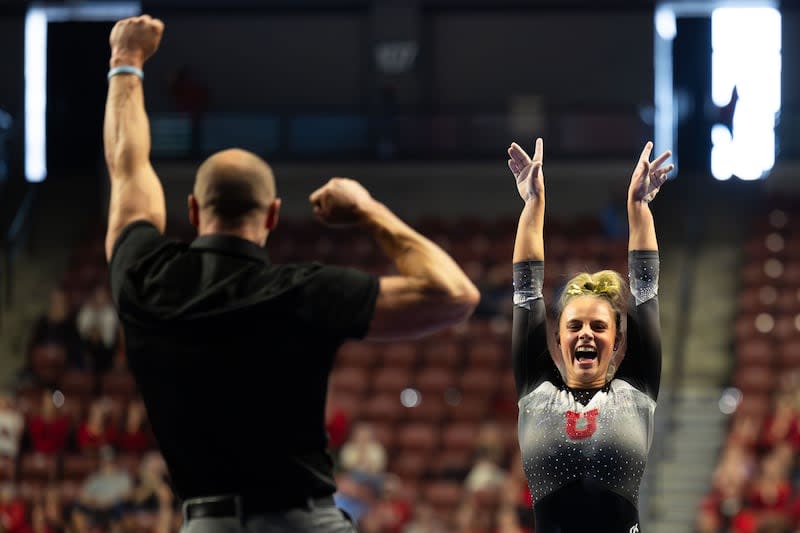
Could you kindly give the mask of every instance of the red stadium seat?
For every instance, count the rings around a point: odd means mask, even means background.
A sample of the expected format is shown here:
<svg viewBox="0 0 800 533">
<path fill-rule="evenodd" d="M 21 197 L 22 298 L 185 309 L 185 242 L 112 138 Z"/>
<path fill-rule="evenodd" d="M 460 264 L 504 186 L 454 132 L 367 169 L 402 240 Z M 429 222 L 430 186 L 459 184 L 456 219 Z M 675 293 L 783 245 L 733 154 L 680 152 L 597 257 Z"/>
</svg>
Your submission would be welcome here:
<svg viewBox="0 0 800 533">
<path fill-rule="evenodd" d="M 733 384 L 741 390 L 745 394 L 756 392 L 765 392 L 773 390 L 777 383 L 776 374 L 770 367 L 758 366 L 749 366 L 747 367 L 739 367 L 734 375 Z"/>
<path fill-rule="evenodd" d="M 135 479 L 139 474 L 140 457 L 134 453 L 120 453 L 115 460 L 119 467 L 125 470 Z"/>
<path fill-rule="evenodd" d="M 754 339 L 745 339 L 736 345 L 736 353 L 739 364 L 744 366 L 753 365 L 760 366 L 769 366 L 774 359 L 775 349 L 770 341 L 764 338 L 758 338 Z"/>
<path fill-rule="evenodd" d="M 416 405 L 406 409 L 407 415 L 409 421 L 436 423 L 440 423 L 447 415 L 447 405 L 442 394 L 438 394 L 433 392 L 422 392 L 420 396 L 420 402 Z"/>
<path fill-rule="evenodd" d="M 363 407 L 360 413 L 360 419 L 376 422 L 387 422 L 395 424 L 406 419 L 408 409 L 400 403 L 400 397 L 399 392 L 386 392 L 365 398 Z"/>
<path fill-rule="evenodd" d="M 34 502 L 41 501 L 45 493 L 46 487 L 53 482 L 51 482 L 33 478 L 21 479 L 17 485 L 18 493 L 21 498 L 30 505 Z"/>
<path fill-rule="evenodd" d="M 395 368 L 403 370 L 412 369 L 416 365 L 418 358 L 418 347 L 415 343 L 409 342 L 397 342 L 386 345 L 381 350 L 380 363 L 383 368 Z"/>
<path fill-rule="evenodd" d="M 800 314 L 800 288 L 795 289 L 789 288 L 785 288 L 779 292 L 778 297 L 777 306 L 780 311 L 794 315 Z"/>
<path fill-rule="evenodd" d="M 764 285 L 773 283 L 775 280 L 766 275 L 763 268 L 763 261 L 760 261 L 747 264 L 742 271 L 742 280 L 744 285 L 748 287 L 759 287 Z"/>
<path fill-rule="evenodd" d="M 761 287 L 754 286 L 742 289 L 739 295 L 738 302 L 738 308 L 740 312 L 747 313 L 756 313 L 764 311 L 769 311 L 773 306 L 763 302 L 761 296 Z"/>
<path fill-rule="evenodd" d="M 444 449 L 456 451 L 470 451 L 474 450 L 479 432 L 479 422 L 454 422 L 445 427 L 442 436 L 442 444 Z"/>
<path fill-rule="evenodd" d="M 431 463 L 431 454 L 427 451 L 413 451 L 407 450 L 393 456 L 389 465 L 388 471 L 397 475 L 402 479 L 414 482 L 420 480 L 427 472 Z"/>
<path fill-rule="evenodd" d="M 20 458 L 19 474 L 20 480 L 23 480 L 40 483 L 49 483 L 57 480 L 58 476 L 58 464 L 56 456 L 37 453 L 27 453 Z"/>
<path fill-rule="evenodd" d="M 372 368 L 378 357 L 378 347 L 373 344 L 364 342 L 350 341 L 342 345 L 338 352 L 335 360 L 338 367 Z"/>
<path fill-rule="evenodd" d="M 779 343 L 785 342 L 791 339 L 800 337 L 800 331 L 797 326 L 800 325 L 800 320 L 796 320 L 794 316 L 787 314 L 775 317 L 774 336 Z"/>
<path fill-rule="evenodd" d="M 451 403 L 447 403 L 448 419 L 455 421 L 468 421 L 479 422 L 484 420 L 488 417 L 492 399 L 481 396 L 476 396 L 462 395 L 457 402 Z"/>
<path fill-rule="evenodd" d="M 450 449 L 445 445 L 440 452 L 435 455 L 431 462 L 430 469 L 431 475 L 438 479 L 448 479 L 459 480 L 464 479 L 469 472 L 473 465 L 475 457 L 472 449 Z"/>
<path fill-rule="evenodd" d="M 463 490 L 460 483 L 453 481 L 435 481 L 423 486 L 422 494 L 424 498 L 437 512 L 439 516 L 449 518 L 455 515 L 455 511 L 462 500 L 463 494 Z"/>
<path fill-rule="evenodd" d="M 406 424 L 399 428 L 396 442 L 402 452 L 408 451 L 425 452 L 433 452 L 439 446 L 439 432 L 437 427 L 432 424 L 414 422 Z"/>
<path fill-rule="evenodd" d="M 16 465 L 14 460 L 5 456 L 0 459 L 0 483 L 5 483 L 10 482 L 12 483 L 16 481 Z"/>
<path fill-rule="evenodd" d="M 350 394 L 361 395 L 369 388 L 369 372 L 366 368 L 356 367 L 340 367 L 333 370 L 329 379 L 329 387 L 332 394 Z"/>
<path fill-rule="evenodd" d="M 376 440 L 382 444 L 387 451 L 391 450 L 395 447 L 396 439 L 396 422 L 390 421 L 375 421 L 371 423 Z"/>
<path fill-rule="evenodd" d="M 373 374 L 372 385 L 372 390 L 376 393 L 395 393 L 398 395 L 402 390 L 411 386 L 412 382 L 411 374 L 410 370 L 397 368 L 380 368 Z"/>
<path fill-rule="evenodd" d="M 93 455 L 74 453 L 67 453 L 63 455 L 62 464 L 62 479 L 66 481 L 71 481 L 80 482 L 86 479 L 87 476 L 97 470 L 99 463 L 99 458 Z"/>
<path fill-rule="evenodd" d="M 734 335 L 738 343 L 746 339 L 763 338 L 771 338 L 771 329 L 767 329 L 766 331 L 760 331 L 756 326 L 756 321 L 759 314 L 746 314 L 740 314 L 736 319 L 734 326 Z"/>
<path fill-rule="evenodd" d="M 506 365 L 510 360 L 509 350 L 511 346 L 501 346 L 499 343 L 492 341 L 479 340 L 467 346 L 467 366 L 471 368 L 498 369 Z"/>
<path fill-rule="evenodd" d="M 800 369 L 800 338 L 788 340 L 780 345 L 779 344 L 778 353 L 778 357 L 781 368 L 786 369 Z"/>
<path fill-rule="evenodd" d="M 66 480 L 59 483 L 59 488 L 62 501 L 68 504 L 76 502 L 79 497 L 82 487 L 83 480 L 76 481 L 74 480 Z"/>
<path fill-rule="evenodd" d="M 478 395 L 489 397 L 499 388 L 499 375 L 494 372 L 487 372 L 486 370 L 478 368 L 469 368 L 458 378 L 458 387 L 465 396 Z"/>
<path fill-rule="evenodd" d="M 95 377 L 92 372 L 74 369 L 68 369 L 62 375 L 58 383 L 58 387 L 66 397 L 74 395 L 79 397 L 83 400 L 87 400 L 95 393 L 96 387 L 96 382 Z"/>
<path fill-rule="evenodd" d="M 424 395 L 434 395 L 443 397 L 446 390 L 455 388 L 456 380 L 455 373 L 451 370 L 439 367 L 432 368 L 424 368 L 414 377 L 414 386 Z"/>
<path fill-rule="evenodd" d="M 459 367 L 463 358 L 463 354 L 460 344 L 457 340 L 446 339 L 426 344 L 422 349 L 422 363 L 424 367 L 429 368 L 439 367 L 440 368 L 455 369 Z"/>
<path fill-rule="evenodd" d="M 751 391 L 743 394 L 741 401 L 737 407 L 736 414 L 746 416 L 752 416 L 758 419 L 762 419 L 772 408 L 772 402 L 770 393 L 766 392 L 759 392 Z"/>
<path fill-rule="evenodd" d="M 782 277 L 783 286 L 788 290 L 796 290 L 800 285 L 800 261 L 794 260 L 787 265 Z"/>
</svg>

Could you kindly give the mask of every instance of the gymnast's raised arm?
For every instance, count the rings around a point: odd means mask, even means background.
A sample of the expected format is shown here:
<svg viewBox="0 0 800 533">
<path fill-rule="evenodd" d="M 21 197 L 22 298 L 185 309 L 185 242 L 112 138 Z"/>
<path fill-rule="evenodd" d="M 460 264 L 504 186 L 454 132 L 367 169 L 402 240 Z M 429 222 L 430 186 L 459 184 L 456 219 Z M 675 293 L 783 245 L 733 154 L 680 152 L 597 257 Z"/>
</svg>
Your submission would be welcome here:
<svg viewBox="0 0 800 533">
<path fill-rule="evenodd" d="M 512 336 L 512 364 L 518 397 L 522 397 L 533 389 L 542 380 L 547 369 L 552 366 L 547 347 L 546 314 L 542 293 L 544 270 L 544 249 L 543 234 L 545 201 L 544 178 L 542 167 L 543 153 L 543 140 L 537 138 L 533 159 L 517 144 L 513 142 L 508 151 L 509 157 L 508 164 L 516 180 L 518 192 L 525 203 L 519 219 L 513 254 L 514 302 Z"/>
<path fill-rule="evenodd" d="M 627 343 L 625 356 L 615 377 L 628 381 L 656 400 L 660 385 L 661 363 L 661 351 L 659 309 L 657 294 L 658 288 L 659 262 L 658 246 L 653 216 L 649 204 L 655 197 L 666 180 L 668 174 L 675 166 L 671 164 L 665 165 L 672 153 L 667 150 L 651 162 L 649 158 L 654 145 L 649 141 L 645 146 L 631 176 L 627 199 L 627 207 L 629 223 L 629 277 L 631 293 L 627 315 Z"/>
</svg>

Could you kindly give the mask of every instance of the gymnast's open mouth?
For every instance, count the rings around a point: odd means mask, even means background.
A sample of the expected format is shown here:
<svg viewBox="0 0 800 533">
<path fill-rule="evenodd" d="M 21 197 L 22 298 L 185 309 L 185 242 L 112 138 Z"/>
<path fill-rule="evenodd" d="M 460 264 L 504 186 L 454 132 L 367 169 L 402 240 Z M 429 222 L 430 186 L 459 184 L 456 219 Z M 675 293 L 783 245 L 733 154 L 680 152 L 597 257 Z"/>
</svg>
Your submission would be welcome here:
<svg viewBox="0 0 800 533">
<path fill-rule="evenodd" d="M 579 362 L 588 362 L 597 358 L 598 354 L 596 348 L 589 346 L 578 346 L 575 351 L 575 359 Z"/>
</svg>

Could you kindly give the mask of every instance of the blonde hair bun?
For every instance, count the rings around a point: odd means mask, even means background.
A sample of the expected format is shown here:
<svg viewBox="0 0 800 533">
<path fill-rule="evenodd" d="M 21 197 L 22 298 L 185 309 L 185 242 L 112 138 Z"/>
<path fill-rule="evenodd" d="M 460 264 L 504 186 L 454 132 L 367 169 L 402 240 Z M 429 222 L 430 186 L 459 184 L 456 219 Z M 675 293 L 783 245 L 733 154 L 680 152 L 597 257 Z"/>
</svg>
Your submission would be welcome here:
<svg viewBox="0 0 800 533">
<path fill-rule="evenodd" d="M 595 296 L 605 298 L 610 302 L 615 311 L 620 312 L 623 306 L 623 301 L 624 281 L 621 275 L 615 271 L 611 270 L 603 270 L 593 273 L 584 272 L 576 275 L 568 281 L 561 295 L 559 309 L 563 310 L 566 305 L 573 297 L 582 296 Z"/>
</svg>

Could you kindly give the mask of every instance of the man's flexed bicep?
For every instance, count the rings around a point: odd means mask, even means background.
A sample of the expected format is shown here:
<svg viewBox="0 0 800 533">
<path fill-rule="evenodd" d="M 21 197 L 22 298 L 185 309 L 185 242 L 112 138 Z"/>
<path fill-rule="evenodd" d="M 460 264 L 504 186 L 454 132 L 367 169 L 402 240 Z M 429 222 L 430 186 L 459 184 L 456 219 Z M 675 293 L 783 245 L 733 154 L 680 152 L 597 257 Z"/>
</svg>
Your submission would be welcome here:
<svg viewBox="0 0 800 533">
<path fill-rule="evenodd" d="M 455 295 L 451 292 L 433 284 L 424 278 L 405 276 L 382 276 L 373 317 L 365 339 L 382 341 L 415 339 L 435 332 L 445 327 L 461 322 L 470 316 L 478 302 L 478 294 Z"/>
<path fill-rule="evenodd" d="M 166 212 L 163 188 L 149 160 L 151 144 L 149 123 L 144 104 L 142 68 L 145 62 L 158 48 L 164 28 L 163 23 L 144 14 L 116 22 L 109 39 L 111 50 L 109 88 L 106 104 L 103 135 L 105 156 L 111 187 L 108 227 L 105 244 L 107 260 L 110 260 L 114 244 L 123 228 L 132 222 L 139 220 L 150 221 L 162 234 L 165 228 Z"/>
<path fill-rule="evenodd" d="M 348 178 L 334 178 L 312 193 L 309 198 L 316 216 L 324 223 L 331 225 L 358 225 L 370 231 L 398 271 L 398 275 L 381 277 L 375 308 L 366 338 L 372 340 L 395 340 L 416 338 L 468 319 L 479 302 L 480 293 L 460 267 L 442 248 L 410 227 L 384 205 L 376 201 L 360 183 Z"/>
</svg>

